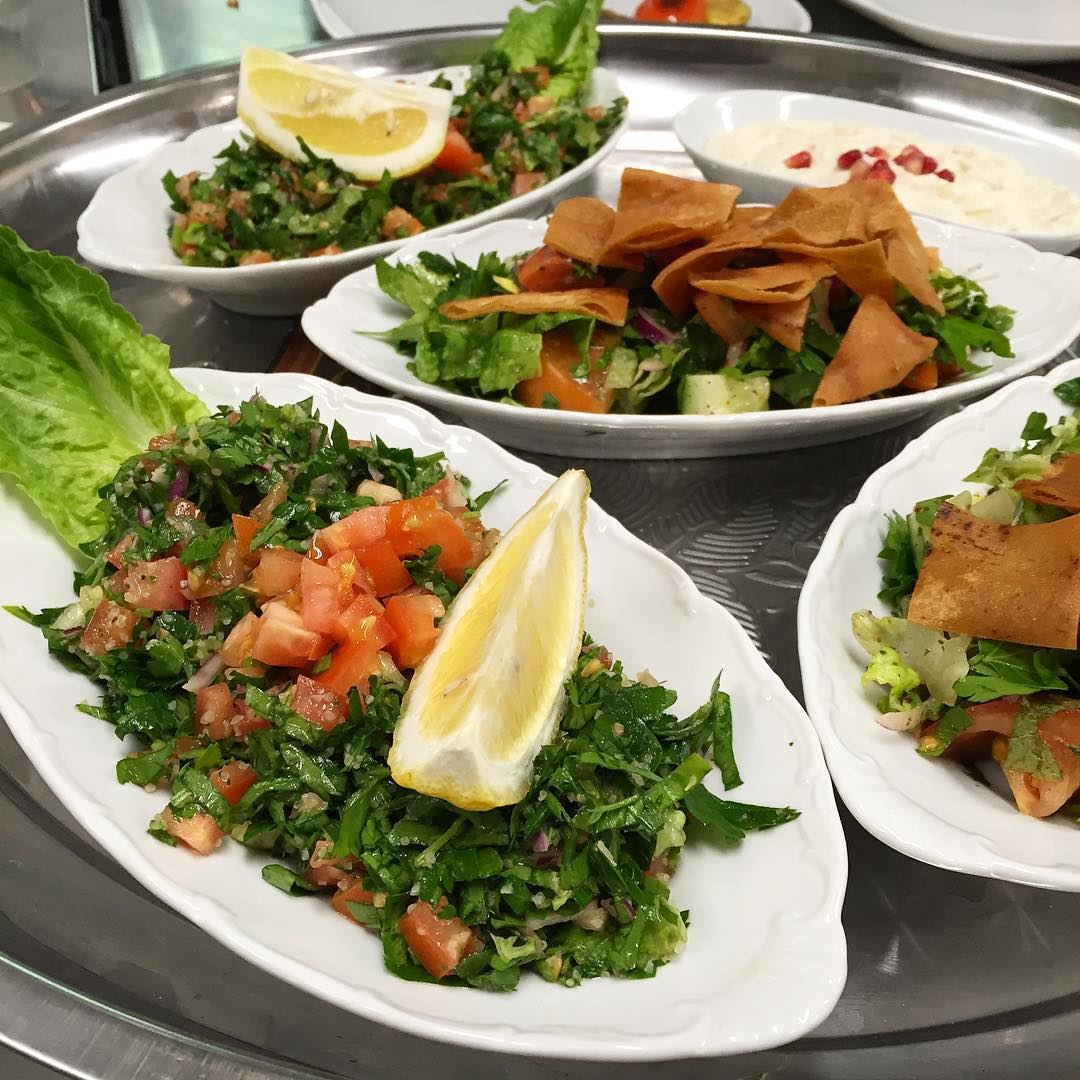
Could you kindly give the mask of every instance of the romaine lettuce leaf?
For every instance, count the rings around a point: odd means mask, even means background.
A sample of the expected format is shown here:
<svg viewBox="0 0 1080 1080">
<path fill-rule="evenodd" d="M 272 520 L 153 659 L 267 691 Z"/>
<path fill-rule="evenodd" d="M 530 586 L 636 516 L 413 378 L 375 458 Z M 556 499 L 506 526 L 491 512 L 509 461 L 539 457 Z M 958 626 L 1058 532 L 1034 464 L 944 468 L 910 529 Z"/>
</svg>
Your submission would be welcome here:
<svg viewBox="0 0 1080 1080">
<path fill-rule="evenodd" d="M 595 66 L 599 43 L 597 25 L 603 0 L 546 0 L 532 10 L 515 8 L 510 11 L 505 27 L 493 44 L 492 49 L 505 55 L 515 71 L 545 63 L 551 71 L 552 79 L 543 94 L 556 102 L 574 96 L 587 82 Z"/>
<path fill-rule="evenodd" d="M 10 474 L 64 540 L 75 546 L 98 536 L 105 525 L 97 490 L 111 479 L 120 463 L 146 446 L 149 438 L 206 413 L 205 407 L 170 375 L 168 346 L 143 332 L 132 316 L 111 298 L 105 280 L 67 258 L 30 249 L 11 228 L 0 226 L 0 473 Z"/>
</svg>

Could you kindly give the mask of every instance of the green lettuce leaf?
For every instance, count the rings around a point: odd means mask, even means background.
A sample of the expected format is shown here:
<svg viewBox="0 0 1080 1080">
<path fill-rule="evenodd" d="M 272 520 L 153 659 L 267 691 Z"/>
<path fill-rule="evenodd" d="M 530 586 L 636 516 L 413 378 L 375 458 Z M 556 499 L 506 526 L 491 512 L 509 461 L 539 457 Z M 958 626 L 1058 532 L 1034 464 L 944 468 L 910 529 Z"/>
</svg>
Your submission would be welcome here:
<svg viewBox="0 0 1080 1080">
<path fill-rule="evenodd" d="M 67 258 L 29 249 L 12 229 L 0 226 L 0 472 L 9 474 L 61 536 L 74 546 L 97 537 L 106 525 L 98 500 L 98 489 L 111 480 L 121 462 L 146 447 L 149 438 L 203 415 L 207 409 L 170 374 L 168 348 L 156 338 L 144 334 L 132 316 L 111 298 L 105 280 Z"/>
<path fill-rule="evenodd" d="M 985 702 L 1009 695 L 1022 696 L 1048 690 L 1066 690 L 1068 686 L 1064 679 L 1066 671 L 1058 655 L 1052 650 L 981 639 L 976 641 L 976 652 L 970 660 L 970 671 L 955 683 L 955 690 L 959 696 L 974 702 Z"/>
</svg>

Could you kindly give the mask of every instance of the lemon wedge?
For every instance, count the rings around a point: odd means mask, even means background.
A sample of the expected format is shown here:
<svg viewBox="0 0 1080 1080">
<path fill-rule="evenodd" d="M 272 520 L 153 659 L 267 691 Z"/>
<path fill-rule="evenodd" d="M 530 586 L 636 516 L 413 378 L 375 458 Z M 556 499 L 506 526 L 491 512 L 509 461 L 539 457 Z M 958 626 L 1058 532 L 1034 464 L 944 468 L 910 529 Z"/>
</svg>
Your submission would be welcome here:
<svg viewBox="0 0 1080 1080">
<path fill-rule="evenodd" d="M 394 177 L 415 173 L 435 159 L 444 145 L 452 100 L 449 90 L 378 80 L 362 79 L 334 68 L 307 63 L 273 50 L 250 46 L 242 54 L 236 112 L 260 141 L 294 161 L 306 160 L 298 140 L 302 139 L 316 155 L 331 159 L 342 169 L 361 179 L 378 180 L 386 170 Z"/>
<path fill-rule="evenodd" d="M 518 802 L 529 790 L 535 756 L 554 733 L 564 702 L 564 687 L 579 653 L 583 628 L 587 567 L 584 531 L 589 482 L 582 470 L 566 471 L 502 539 L 458 595 L 441 626 L 437 645 L 416 672 L 405 696 L 388 759 L 393 778 L 399 785 L 445 800 L 463 809 L 484 810 Z"/>
</svg>

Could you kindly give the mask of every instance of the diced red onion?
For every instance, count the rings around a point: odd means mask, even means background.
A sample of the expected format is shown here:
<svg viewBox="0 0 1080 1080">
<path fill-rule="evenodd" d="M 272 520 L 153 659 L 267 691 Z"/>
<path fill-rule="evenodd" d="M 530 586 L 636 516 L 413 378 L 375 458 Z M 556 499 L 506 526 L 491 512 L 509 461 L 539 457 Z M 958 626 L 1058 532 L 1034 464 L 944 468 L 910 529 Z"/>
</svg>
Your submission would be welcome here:
<svg viewBox="0 0 1080 1080">
<path fill-rule="evenodd" d="M 169 497 L 174 500 L 184 495 L 188 486 L 190 475 L 188 467 L 185 464 L 181 463 L 176 466 L 174 477 L 169 489 Z"/>
<path fill-rule="evenodd" d="M 648 358 L 639 365 L 640 370 L 650 372 L 662 370 L 667 366 L 664 361 L 658 358 Z"/>
<path fill-rule="evenodd" d="M 219 674 L 225 669 L 225 659 L 219 653 L 214 655 L 204 662 L 188 681 L 183 684 L 183 689 L 191 692 L 195 692 L 211 685 Z"/>
<path fill-rule="evenodd" d="M 630 325 L 639 332 L 652 344 L 670 344 L 677 339 L 677 335 L 660 324 L 644 310 L 638 310 L 630 321 Z"/>
<path fill-rule="evenodd" d="M 541 829 L 533 838 L 532 847 L 533 852 L 546 852 L 549 848 L 550 844 L 548 836 L 545 830 Z"/>
<path fill-rule="evenodd" d="M 152 515 L 148 507 L 143 506 L 139 508 L 137 516 L 138 518 L 139 524 L 144 526 L 149 525 L 152 519 Z"/>
</svg>

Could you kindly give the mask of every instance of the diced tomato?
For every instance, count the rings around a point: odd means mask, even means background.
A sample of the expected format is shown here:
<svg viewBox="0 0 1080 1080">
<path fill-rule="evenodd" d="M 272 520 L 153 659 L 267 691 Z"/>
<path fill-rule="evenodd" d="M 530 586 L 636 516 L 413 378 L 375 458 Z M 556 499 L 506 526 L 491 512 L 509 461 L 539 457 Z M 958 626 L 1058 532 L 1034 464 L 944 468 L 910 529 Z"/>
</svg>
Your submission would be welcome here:
<svg viewBox="0 0 1080 1080">
<path fill-rule="evenodd" d="M 520 172 L 515 174 L 512 179 L 510 193 L 512 198 L 526 194 L 541 186 L 547 178 L 543 172 L 532 171 L 530 172 Z"/>
<path fill-rule="evenodd" d="M 202 598 L 218 595 L 241 584 L 247 576 L 248 568 L 235 537 L 230 537 L 222 543 L 221 547 L 205 573 L 193 568 L 188 572 L 187 591 L 192 598 Z"/>
<path fill-rule="evenodd" d="M 301 554 L 282 547 L 274 547 L 262 550 L 258 565 L 252 576 L 252 584 L 260 598 L 271 598 L 287 593 L 299 583 L 304 558 Z"/>
<path fill-rule="evenodd" d="M 479 942 L 474 932 L 458 918 L 441 919 L 428 902 L 419 901 L 410 905 L 405 914 L 399 919 L 399 928 L 416 961 L 437 980 L 451 974 L 463 958 L 475 950 Z"/>
<path fill-rule="evenodd" d="M 448 127 L 446 139 L 441 151 L 432 163 L 432 168 L 444 171 L 458 177 L 470 175 L 483 165 L 483 157 L 474 151 L 464 136 L 453 127 Z"/>
<path fill-rule="evenodd" d="M 83 650 L 92 655 L 101 655 L 114 649 L 121 648 L 130 642 L 138 617 L 135 612 L 113 601 L 104 600 L 97 606 L 89 623 L 81 635 L 80 644 Z"/>
<path fill-rule="evenodd" d="M 923 391 L 936 388 L 938 384 L 938 367 L 936 362 L 931 359 L 917 365 L 901 383 L 903 387 L 918 391 Z"/>
<path fill-rule="evenodd" d="M 190 604 L 184 590 L 188 575 L 187 569 L 178 558 L 170 556 L 162 559 L 135 563 L 129 566 L 124 600 L 133 607 L 156 611 L 186 610 Z"/>
<path fill-rule="evenodd" d="M 189 818 L 176 818 L 170 808 L 166 807 L 160 816 L 167 832 L 200 855 L 209 855 L 219 846 L 225 835 L 210 815 L 204 812 L 197 812 Z"/>
<path fill-rule="evenodd" d="M 418 593 L 393 596 L 387 601 L 386 618 L 395 635 L 389 643 L 389 650 L 399 668 L 415 669 L 430 653 L 438 637 L 438 629 L 434 622 L 445 614 L 445 608 L 439 598 L 430 593 Z"/>
<path fill-rule="evenodd" d="M 602 283 L 603 279 L 597 274 L 584 276 L 576 273 L 573 260 L 545 245 L 535 250 L 522 262 L 517 271 L 517 278 L 523 289 L 534 292 L 558 291 L 584 287 L 591 287 Z"/>
<path fill-rule="evenodd" d="M 320 887 L 337 886 L 343 890 L 360 881 L 352 874 L 357 862 L 351 855 L 332 857 L 333 843 L 326 838 L 316 842 L 310 858 L 306 876 L 309 882 Z"/>
<path fill-rule="evenodd" d="M 164 449 L 175 444 L 176 440 L 175 432 L 172 432 L 151 437 L 146 448 L 151 451 Z"/>
<path fill-rule="evenodd" d="M 364 641 L 357 643 L 340 644 L 332 653 L 330 667 L 315 677 L 314 681 L 323 687 L 332 691 L 343 700 L 347 700 L 349 691 L 355 687 L 362 695 L 367 693 L 370 678 L 379 668 L 378 653 L 379 647 L 372 642 Z"/>
<path fill-rule="evenodd" d="M 1052 754 L 1062 775 L 1060 780 L 1042 779 L 1030 774 L 1007 769 L 1005 773 L 1018 808 L 1022 813 L 1035 817 L 1046 817 L 1058 811 L 1080 788 L 1080 756 L 1072 749 L 1080 739 L 1080 709 L 1067 707 L 1040 720 L 1038 726 L 1039 735 Z"/>
<path fill-rule="evenodd" d="M 198 735 L 205 735 L 215 741 L 225 739 L 233 734 L 231 723 L 234 713 L 234 705 L 232 693 L 224 682 L 199 689 L 196 694 L 195 713 L 195 730 Z"/>
<path fill-rule="evenodd" d="M 437 483 L 426 489 L 421 495 L 426 496 L 433 496 L 440 507 L 447 509 L 456 514 L 467 509 L 467 497 L 461 483 L 456 475 L 451 471 L 446 473 Z"/>
<path fill-rule="evenodd" d="M 303 559 L 300 576 L 301 605 L 300 612 L 304 625 L 309 629 L 326 635 L 334 632 L 343 604 L 350 601 L 355 591 L 349 586 L 343 587 L 341 574 L 335 569 L 308 559 Z"/>
<path fill-rule="evenodd" d="M 329 647 L 329 639 L 305 627 L 300 615 L 283 604 L 275 603 L 266 607 L 260 620 L 251 655 L 256 660 L 271 666 L 292 667 L 301 667 L 324 654 Z"/>
<path fill-rule="evenodd" d="M 644 0 L 635 11 L 634 18 L 641 21 L 664 22 L 707 23 L 707 7 L 706 0 Z"/>
<path fill-rule="evenodd" d="M 233 514 L 231 519 L 239 553 L 246 558 L 251 554 L 251 542 L 260 527 L 254 518 L 248 516 Z"/>
<path fill-rule="evenodd" d="M 325 565 L 336 571 L 342 589 L 352 589 L 369 593 L 374 591 L 374 586 L 367 572 L 357 559 L 356 553 L 351 550 L 346 550 L 332 555 L 325 561 Z"/>
<path fill-rule="evenodd" d="M 336 912 L 356 922 L 348 907 L 349 902 L 370 905 L 375 901 L 375 894 L 362 886 L 362 878 L 358 876 L 348 876 L 342 878 L 335 893 L 331 899 L 331 904 Z"/>
<path fill-rule="evenodd" d="M 297 679 L 292 701 L 292 709 L 313 724 L 328 731 L 345 720 L 346 713 L 344 702 L 338 694 L 305 675 L 300 675 Z"/>
<path fill-rule="evenodd" d="M 425 230 L 422 222 L 402 207 L 394 206 L 383 217 L 380 228 L 383 238 L 389 240 L 402 238 L 416 235 Z"/>
<path fill-rule="evenodd" d="M 209 773 L 209 778 L 214 785 L 230 806 L 235 806 L 251 786 L 257 781 L 258 777 L 255 771 L 248 763 L 240 761 L 232 761 Z"/>
<path fill-rule="evenodd" d="M 192 521 L 201 519 L 203 515 L 199 507 L 191 501 L 180 497 L 171 499 L 167 507 L 166 513 L 169 518 Z"/>
<path fill-rule="evenodd" d="M 412 578 L 389 541 L 382 539 L 355 552 L 356 561 L 366 573 L 372 584 L 376 595 L 383 597 L 402 590 L 412 584 Z"/>
<path fill-rule="evenodd" d="M 334 554 L 349 548 L 361 548 L 380 540 L 386 535 L 388 505 L 363 507 L 317 532 L 314 538 L 314 545 L 324 553 Z"/>
<path fill-rule="evenodd" d="M 246 739 L 249 734 L 255 731 L 268 729 L 272 726 L 269 720 L 254 712 L 241 697 L 236 702 L 236 713 L 232 721 L 233 734 L 240 739 Z"/>
<path fill-rule="evenodd" d="M 270 519 L 274 511 L 285 502 L 288 494 L 288 485 L 282 481 L 277 482 L 252 510 L 250 516 L 259 526 L 265 525 Z"/>
<path fill-rule="evenodd" d="M 216 622 L 216 606 L 213 599 L 196 598 L 191 602 L 188 613 L 188 618 L 202 634 L 207 635 L 213 632 Z"/>
<path fill-rule="evenodd" d="M 592 363 L 586 378 L 577 378 L 572 372 L 582 364 L 582 356 L 577 344 L 569 334 L 561 330 L 544 333 L 541 355 L 541 372 L 539 376 L 519 382 L 514 391 L 515 397 L 525 406 L 540 408 L 552 399 L 558 409 L 594 413 L 606 413 L 610 411 L 615 397 L 614 391 L 606 388 L 606 371 Z"/>
<path fill-rule="evenodd" d="M 457 519 L 446 510 L 441 509 L 433 496 L 421 496 L 415 499 L 394 503 L 388 507 L 387 538 L 398 556 L 422 554 L 427 548 L 436 545 L 441 549 L 437 564 L 448 576 L 459 583 L 463 581 L 465 571 L 479 563 L 479 555 Z"/>
<path fill-rule="evenodd" d="M 372 641 L 377 637 L 381 637 L 379 648 L 393 636 L 389 626 L 382 628 L 375 628 L 376 621 L 382 618 L 384 611 L 383 605 L 370 594 L 358 594 L 348 608 L 336 617 L 332 631 L 335 638 L 342 643 L 350 642 Z"/>
<path fill-rule="evenodd" d="M 124 565 L 123 554 L 135 543 L 135 537 L 134 533 L 127 533 L 106 555 L 106 561 L 118 569 L 121 569 Z"/>
<path fill-rule="evenodd" d="M 247 612 L 232 629 L 226 638 L 220 653 L 228 666 L 234 668 L 241 668 L 252 656 L 252 651 L 259 626 L 259 617 L 253 612 Z"/>
</svg>

